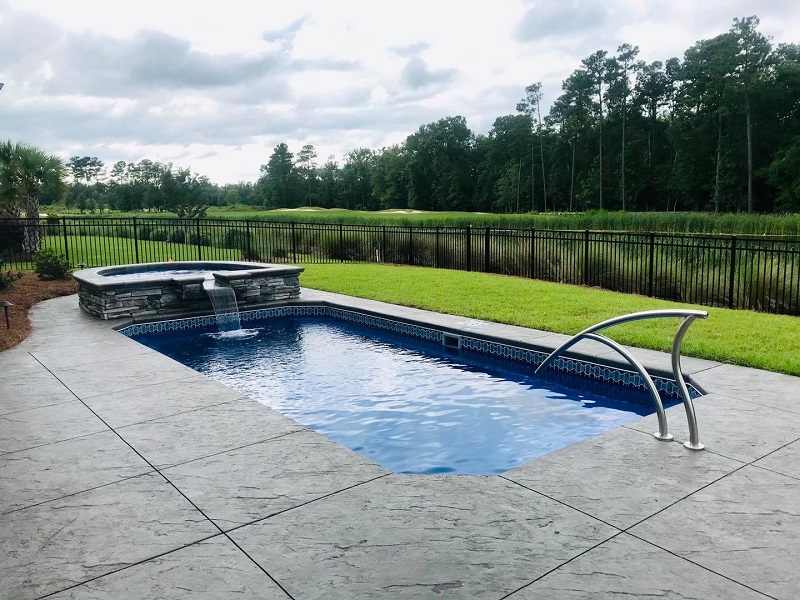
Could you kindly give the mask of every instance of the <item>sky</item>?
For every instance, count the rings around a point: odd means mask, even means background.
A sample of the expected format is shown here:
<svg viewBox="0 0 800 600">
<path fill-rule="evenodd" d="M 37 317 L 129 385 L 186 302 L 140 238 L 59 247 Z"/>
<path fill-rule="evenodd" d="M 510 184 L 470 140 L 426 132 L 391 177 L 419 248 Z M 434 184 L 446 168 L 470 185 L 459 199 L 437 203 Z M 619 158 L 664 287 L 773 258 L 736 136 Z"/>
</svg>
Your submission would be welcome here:
<svg viewBox="0 0 800 600">
<path fill-rule="evenodd" d="M 0 0 L 0 127 L 0 138 L 26 142 L 67 159 L 72 155 L 96 156 L 110 165 L 117 161 L 135 162 L 147 158 L 194 170 L 220 184 L 256 180 L 276 145 L 284 141 L 295 154 L 306 144 L 315 145 L 320 166 L 331 156 L 340 163 L 348 151 L 362 147 L 376 149 L 402 142 L 422 125 L 449 116 L 463 115 L 474 132 L 486 134 L 498 116 L 513 114 L 527 84 L 543 82 L 543 114 L 560 93 L 563 80 L 594 50 L 613 52 L 624 42 L 640 47 L 640 60 L 651 61 L 679 57 L 693 44 L 729 30 L 735 17 L 760 16 L 760 31 L 776 43 L 800 43 L 800 2 L 793 0 L 502 0 L 464 2 L 452 0 L 296 0 L 292 2 L 147 0 L 125 3 L 103 0 Z"/>
</svg>

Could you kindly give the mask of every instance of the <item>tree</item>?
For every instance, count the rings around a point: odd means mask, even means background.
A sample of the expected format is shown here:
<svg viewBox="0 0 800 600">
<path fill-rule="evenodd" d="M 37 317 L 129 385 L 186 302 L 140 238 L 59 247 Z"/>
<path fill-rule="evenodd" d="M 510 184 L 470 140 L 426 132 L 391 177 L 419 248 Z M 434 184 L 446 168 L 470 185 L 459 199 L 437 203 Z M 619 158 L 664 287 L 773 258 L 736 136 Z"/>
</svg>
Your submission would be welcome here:
<svg viewBox="0 0 800 600">
<path fill-rule="evenodd" d="M 520 203 L 519 199 L 522 186 L 521 167 L 522 162 L 528 155 L 528 150 L 533 148 L 533 138 L 531 126 L 531 118 L 524 114 L 497 117 L 487 137 L 481 138 L 481 159 L 478 169 L 478 192 L 482 207 L 495 205 L 504 212 L 520 212 Z M 509 203 L 509 190 L 514 189 L 513 197 L 516 201 Z M 535 210 L 533 188 L 532 192 L 530 210 Z M 498 189 L 497 182 L 504 177 L 504 183 Z M 533 177 L 533 169 L 526 177 L 526 188 L 528 176 Z M 513 172 L 513 177 L 509 174 Z"/>
<path fill-rule="evenodd" d="M 313 145 L 308 144 L 303 146 L 297 156 L 296 163 L 299 174 L 305 181 L 306 185 L 306 205 L 312 205 L 311 192 L 312 182 L 316 181 L 316 171 L 317 165 L 315 161 L 318 156 L 316 151 Z"/>
<path fill-rule="evenodd" d="M 617 56 L 609 62 L 609 69 L 608 74 L 611 79 L 609 94 L 619 100 L 619 111 L 621 115 L 621 152 L 620 156 L 621 166 L 620 172 L 621 178 L 621 197 L 622 211 L 626 210 L 626 141 L 628 106 L 628 99 L 631 94 L 631 76 L 639 72 L 642 68 L 642 62 L 635 60 L 639 52 L 639 47 L 625 43 L 617 48 Z"/>
<path fill-rule="evenodd" d="M 25 228 L 25 237 L 23 245 L 26 252 L 33 253 L 40 249 L 39 207 L 39 197 L 45 187 L 55 189 L 60 197 L 65 192 L 64 175 L 64 167 L 60 158 L 29 144 L 7 142 L 0 144 L 0 201 L 5 215 L 18 217 L 23 210 L 31 226 Z"/>
<path fill-rule="evenodd" d="M 638 111 L 642 112 L 647 123 L 645 169 L 642 176 L 647 180 L 643 184 L 646 210 L 651 209 L 657 196 L 667 179 L 664 175 L 665 167 L 664 163 L 669 160 L 669 156 L 665 151 L 669 146 L 666 131 L 670 119 L 660 119 L 661 114 L 667 106 L 671 106 L 672 96 L 672 84 L 661 61 L 644 64 L 637 74 L 633 101 Z"/>
<path fill-rule="evenodd" d="M 769 40 L 756 30 L 760 22 L 757 16 L 752 16 L 741 19 L 734 19 L 734 24 L 730 32 L 735 41 L 737 54 L 736 58 L 735 73 L 745 99 L 746 115 L 747 161 L 747 208 L 749 213 L 754 210 L 753 185 L 752 105 L 753 94 L 764 77 L 768 60 L 772 49 Z"/>
<path fill-rule="evenodd" d="M 794 137 L 790 145 L 778 153 L 766 171 L 767 180 L 778 190 L 777 207 L 781 210 L 795 212 L 800 211 L 800 135 Z"/>
<path fill-rule="evenodd" d="M 401 145 L 395 145 L 388 148 L 383 148 L 375 157 L 372 173 L 372 194 L 378 202 L 379 209 L 385 209 L 405 207 L 408 197 L 408 189 L 409 183 L 408 179 L 407 156 L 405 148 Z"/>
<path fill-rule="evenodd" d="M 542 95 L 542 82 L 537 82 L 525 87 L 526 97 L 516 105 L 516 110 L 530 116 L 532 126 L 535 125 L 539 140 L 541 165 L 542 169 L 543 207 L 543 212 L 547 211 L 546 168 L 545 169 L 544 150 L 542 132 L 541 103 Z M 532 206 L 534 197 L 533 154 L 533 147 L 531 144 L 531 176 Z"/>
<path fill-rule="evenodd" d="M 268 206 L 283 207 L 292 206 L 290 198 L 296 173 L 293 162 L 293 155 L 285 143 L 280 143 L 275 148 L 267 164 L 261 166 L 262 177 L 258 180 L 263 190 L 263 196 Z"/>
<path fill-rule="evenodd" d="M 165 171 L 161 176 L 160 192 L 162 197 L 162 208 L 176 213 L 179 219 L 198 219 L 204 217 L 209 205 L 203 194 L 203 187 L 208 183 L 207 179 L 191 173 L 189 169 L 178 169 L 174 171 L 170 169 Z"/>
<path fill-rule="evenodd" d="M 341 171 L 341 177 L 345 187 L 345 206 L 350 209 L 363 210 L 374 210 L 378 209 L 378 203 L 371 193 L 372 176 L 376 158 L 373 150 L 366 148 L 359 148 L 348 153 Z"/>
<path fill-rule="evenodd" d="M 409 189 L 408 207 L 426 210 L 466 210 L 470 209 L 474 188 L 474 165 L 473 158 L 475 139 L 463 116 L 443 118 L 433 123 L 422 126 L 405 140 L 408 159 Z"/>
<path fill-rule="evenodd" d="M 607 58 L 607 52 L 602 50 L 594 53 L 581 62 L 592 80 L 593 91 L 597 96 L 598 126 L 599 146 L 598 171 L 599 203 L 599 208 L 603 210 L 603 142 L 604 94 L 608 76 L 609 68 L 609 62 Z"/>
<path fill-rule="evenodd" d="M 732 208 L 738 207 L 737 179 L 735 161 L 731 158 L 733 126 L 738 109 L 732 97 L 732 81 L 736 60 L 736 44 L 733 35 L 725 33 L 708 40 L 702 40 L 686 51 L 680 72 L 681 86 L 677 100 L 679 111 L 677 122 L 678 128 L 682 133 L 675 142 L 681 152 L 684 173 L 696 179 L 688 182 L 691 187 L 700 192 L 709 185 L 701 183 L 711 171 L 715 174 L 712 183 L 714 211 L 718 213 L 723 203 Z M 698 202 L 695 207 L 702 209 L 705 202 Z M 713 162 L 709 166 L 709 158 L 713 156 Z M 715 138 L 717 144 L 709 146 Z"/>
<path fill-rule="evenodd" d="M 562 135 L 567 135 L 570 141 L 571 154 L 570 161 L 569 210 L 572 211 L 575 193 L 577 146 L 578 138 L 583 136 L 589 122 L 590 115 L 595 109 L 592 100 L 592 92 L 593 83 L 591 75 L 585 69 L 581 68 L 573 72 L 562 85 L 563 94 L 554 103 L 548 117 L 553 123 L 557 124 Z"/>
</svg>

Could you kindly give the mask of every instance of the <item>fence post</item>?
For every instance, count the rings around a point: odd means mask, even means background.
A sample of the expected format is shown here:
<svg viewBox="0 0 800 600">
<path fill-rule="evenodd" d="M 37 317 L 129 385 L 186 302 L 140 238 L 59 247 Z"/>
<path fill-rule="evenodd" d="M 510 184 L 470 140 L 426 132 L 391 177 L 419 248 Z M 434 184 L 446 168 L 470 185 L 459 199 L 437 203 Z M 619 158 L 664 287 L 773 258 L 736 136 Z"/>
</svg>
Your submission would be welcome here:
<svg viewBox="0 0 800 600">
<path fill-rule="evenodd" d="M 252 261 L 252 254 L 251 235 L 250 222 L 249 220 L 245 220 L 246 243 L 245 246 L 246 253 L 245 260 Z"/>
<path fill-rule="evenodd" d="M 138 237 L 137 218 L 133 216 L 132 221 L 132 226 L 134 242 L 135 256 L 135 262 L 138 263 L 140 262 L 139 252 Z"/>
<path fill-rule="evenodd" d="M 655 232 L 649 232 L 649 261 L 648 284 L 648 291 L 647 295 L 650 297 L 654 297 L 654 261 L 655 239 Z"/>
<path fill-rule="evenodd" d="M 535 272 L 535 228 L 531 228 L 530 233 L 531 248 L 530 249 L 529 274 L 529 278 L 533 279 Z"/>
<path fill-rule="evenodd" d="M 435 257 L 434 264 L 435 268 L 439 268 L 440 240 L 439 236 L 440 228 L 437 224 L 435 227 Z"/>
<path fill-rule="evenodd" d="M 466 229 L 466 271 L 472 271 L 471 264 L 471 225 L 467 224 Z"/>
<path fill-rule="evenodd" d="M 63 234 L 64 244 L 64 248 L 65 260 L 69 263 L 69 254 L 68 241 L 67 228 L 66 217 L 61 217 Z"/>
<path fill-rule="evenodd" d="M 388 262 L 386 257 L 387 243 L 387 235 L 386 226 L 384 223 L 382 226 L 381 250 L 381 261 L 384 263 Z"/>
<path fill-rule="evenodd" d="M 200 236 L 200 220 L 198 217 L 195 221 L 195 229 L 197 248 L 197 253 L 198 261 L 202 261 L 201 241 Z"/>
<path fill-rule="evenodd" d="M 729 280 L 729 294 L 728 307 L 732 309 L 734 308 L 734 297 L 735 279 L 736 259 L 737 239 L 735 235 L 731 237 L 731 256 Z"/>
<path fill-rule="evenodd" d="M 296 253 L 296 223 L 292 220 L 291 227 L 290 235 L 292 258 L 292 262 L 295 263 L 297 262 Z"/>
<path fill-rule="evenodd" d="M 584 259 L 583 280 L 583 284 L 589 286 L 589 242 L 590 232 L 587 228 L 584 232 Z"/>
<path fill-rule="evenodd" d="M 485 227 L 484 253 L 485 257 L 484 262 L 484 272 L 490 272 L 490 250 L 491 246 L 490 241 L 490 227 Z"/>
</svg>

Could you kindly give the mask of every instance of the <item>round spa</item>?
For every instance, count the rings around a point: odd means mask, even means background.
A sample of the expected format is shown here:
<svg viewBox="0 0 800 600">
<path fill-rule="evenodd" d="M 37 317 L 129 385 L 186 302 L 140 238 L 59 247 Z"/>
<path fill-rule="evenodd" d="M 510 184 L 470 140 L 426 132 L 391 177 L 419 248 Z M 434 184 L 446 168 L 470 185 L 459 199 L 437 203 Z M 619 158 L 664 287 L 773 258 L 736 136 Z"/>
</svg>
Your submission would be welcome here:
<svg viewBox="0 0 800 600">
<path fill-rule="evenodd" d="M 83 310 L 102 319 L 150 317 L 213 312 L 212 303 L 205 288 L 210 284 L 230 287 L 235 293 L 237 303 L 243 310 L 298 298 L 300 293 L 299 275 L 304 269 L 295 266 L 229 261 L 176 261 L 163 263 L 150 263 L 86 269 L 76 272 L 73 276 L 78 283 L 79 303 Z"/>
</svg>

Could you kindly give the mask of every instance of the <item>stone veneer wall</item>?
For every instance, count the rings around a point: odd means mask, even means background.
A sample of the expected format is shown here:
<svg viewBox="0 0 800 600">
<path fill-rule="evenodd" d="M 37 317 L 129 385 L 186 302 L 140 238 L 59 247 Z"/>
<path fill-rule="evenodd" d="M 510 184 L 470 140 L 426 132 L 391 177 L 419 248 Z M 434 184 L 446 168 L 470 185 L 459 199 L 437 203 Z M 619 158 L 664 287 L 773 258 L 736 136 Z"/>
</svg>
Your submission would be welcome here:
<svg viewBox="0 0 800 600">
<path fill-rule="evenodd" d="M 141 287 L 125 284 L 115 287 L 100 287 L 79 281 L 79 304 L 83 310 L 102 319 L 145 317 L 162 315 L 169 316 L 186 313 L 213 312 L 213 307 L 207 293 L 203 288 L 203 279 L 196 278 L 180 278 L 149 282 Z M 230 286 L 234 290 L 240 309 L 244 310 L 275 302 L 298 298 L 300 294 L 299 273 L 301 269 L 294 273 L 236 276 L 227 274 L 223 277 L 217 277 L 217 283 Z"/>
</svg>

